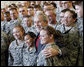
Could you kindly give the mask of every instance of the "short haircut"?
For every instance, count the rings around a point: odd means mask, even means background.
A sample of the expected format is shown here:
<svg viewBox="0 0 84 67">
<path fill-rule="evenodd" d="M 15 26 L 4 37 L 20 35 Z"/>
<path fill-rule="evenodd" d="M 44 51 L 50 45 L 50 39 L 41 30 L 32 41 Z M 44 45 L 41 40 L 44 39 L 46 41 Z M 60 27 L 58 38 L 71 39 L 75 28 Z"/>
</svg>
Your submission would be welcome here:
<svg viewBox="0 0 84 67">
<path fill-rule="evenodd" d="M 75 5 L 83 6 L 83 1 L 77 1 L 76 0 Z"/>
<path fill-rule="evenodd" d="M 39 5 L 34 5 L 34 8 L 41 8 L 41 6 Z"/>
<path fill-rule="evenodd" d="M 31 35 L 29 36 L 33 39 L 36 38 L 36 34 L 30 31 L 27 33 L 25 33 L 25 37 L 27 35 Z"/>
<path fill-rule="evenodd" d="M 33 10 L 33 6 L 29 6 L 26 8 L 32 8 Z"/>
<path fill-rule="evenodd" d="M 18 12 L 17 9 L 18 8 L 12 8 L 9 10 L 14 10 Z"/>
<path fill-rule="evenodd" d="M 3 14 L 8 15 L 10 15 L 10 13 L 11 12 L 7 11 Z"/>
<path fill-rule="evenodd" d="M 77 13 L 75 13 L 75 11 L 68 9 L 67 8 L 66 12 L 69 11 L 72 15 L 72 16 L 75 20 L 77 17 Z"/>
<path fill-rule="evenodd" d="M 57 5 L 54 3 L 49 3 L 55 7 L 53 8 L 57 8 Z"/>
<path fill-rule="evenodd" d="M 37 17 L 42 16 L 42 18 L 44 22 L 48 22 L 48 18 L 46 14 L 41 11 L 37 11 L 34 17 L 34 19 Z"/>
<path fill-rule="evenodd" d="M 64 9 L 60 12 L 66 13 L 65 12 L 69 10 L 70 9 Z"/>
</svg>

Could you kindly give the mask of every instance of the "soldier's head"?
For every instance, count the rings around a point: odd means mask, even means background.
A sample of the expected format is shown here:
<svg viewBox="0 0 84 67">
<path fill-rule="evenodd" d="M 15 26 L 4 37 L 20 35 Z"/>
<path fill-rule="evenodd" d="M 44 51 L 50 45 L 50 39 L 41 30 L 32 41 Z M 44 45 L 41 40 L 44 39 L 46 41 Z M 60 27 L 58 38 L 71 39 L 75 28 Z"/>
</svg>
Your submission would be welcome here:
<svg viewBox="0 0 84 67">
<path fill-rule="evenodd" d="M 29 31 L 29 32 L 25 34 L 24 38 L 25 42 L 26 45 L 30 47 L 34 46 L 34 42 L 36 37 L 35 33 Z"/>
<path fill-rule="evenodd" d="M 6 21 L 10 21 L 11 19 L 10 12 L 8 11 L 6 11 L 4 15 L 4 16 L 6 20 Z"/>
<path fill-rule="evenodd" d="M 53 5 L 49 4 L 46 3 L 43 8 L 44 10 L 43 11 L 45 12 L 50 10 L 54 10 L 54 9 Z"/>
<path fill-rule="evenodd" d="M 36 5 L 41 5 L 41 1 L 36 1 Z"/>
<path fill-rule="evenodd" d="M 1 10 L 1 21 L 4 21 L 4 15 Z"/>
<path fill-rule="evenodd" d="M 67 26 L 71 26 L 76 22 L 77 18 L 77 13 L 76 15 L 75 11 L 71 10 L 67 10 L 65 13 L 64 17 L 65 21 L 64 24 Z"/>
<path fill-rule="evenodd" d="M 35 1 L 31 1 L 31 6 L 34 6 L 35 5 Z"/>
<path fill-rule="evenodd" d="M 82 17 L 83 17 L 83 1 L 77 1 L 75 4 L 75 6 L 76 12 L 79 18 Z"/>
<path fill-rule="evenodd" d="M 16 8 L 11 8 L 10 11 L 10 15 L 12 20 L 16 20 L 18 17 L 18 12 Z"/>
<path fill-rule="evenodd" d="M 72 7 L 72 2 L 70 1 L 61 1 L 62 5 L 62 8 L 65 9 L 70 9 L 68 8 Z"/>
<path fill-rule="evenodd" d="M 52 23 L 56 22 L 56 13 L 55 15 L 54 11 L 50 10 L 51 11 L 46 11 L 45 13 L 48 17 L 48 23 L 50 24 L 54 24 Z"/>
<path fill-rule="evenodd" d="M 20 25 L 16 26 L 13 28 L 13 35 L 16 40 L 23 40 L 24 38 L 25 31 L 23 27 Z"/>
<path fill-rule="evenodd" d="M 65 12 L 69 9 L 65 9 L 61 11 L 60 14 L 60 23 L 63 24 L 64 22 L 64 18 Z"/>
<path fill-rule="evenodd" d="M 53 27 L 49 26 L 45 26 L 47 27 L 43 27 L 40 32 L 40 36 L 41 44 L 47 44 L 53 42 L 54 42 L 55 33 L 56 31 Z"/>
<path fill-rule="evenodd" d="M 22 6 L 27 7 L 28 7 L 29 3 L 28 1 L 23 1 L 21 2 Z"/>
<path fill-rule="evenodd" d="M 19 10 L 19 15 L 23 16 L 22 17 L 26 15 L 27 15 L 27 8 L 25 7 L 20 7 Z"/>
<path fill-rule="evenodd" d="M 28 13 L 28 15 L 33 16 L 34 16 L 34 8 L 31 6 L 30 5 L 27 9 Z"/>
<path fill-rule="evenodd" d="M 23 17 L 24 23 L 27 27 L 31 27 L 32 25 L 32 20 L 31 16 L 27 15 Z"/>
<path fill-rule="evenodd" d="M 34 5 L 34 15 L 37 11 L 42 10 L 40 5 Z"/>
<path fill-rule="evenodd" d="M 37 11 L 34 17 L 34 24 L 37 31 L 38 32 L 40 32 L 41 28 L 48 25 L 48 17 L 41 11 Z"/>
</svg>

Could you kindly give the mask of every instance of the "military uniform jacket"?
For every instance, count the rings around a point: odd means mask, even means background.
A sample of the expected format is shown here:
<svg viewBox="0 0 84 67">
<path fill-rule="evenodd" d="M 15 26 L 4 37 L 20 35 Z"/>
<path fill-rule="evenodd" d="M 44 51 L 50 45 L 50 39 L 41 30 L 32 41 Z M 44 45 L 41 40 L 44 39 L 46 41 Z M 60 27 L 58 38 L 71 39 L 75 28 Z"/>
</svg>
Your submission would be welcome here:
<svg viewBox="0 0 84 67">
<path fill-rule="evenodd" d="M 27 47 L 24 47 L 23 52 L 23 66 L 36 66 L 36 60 L 37 56 L 35 47 L 34 46 L 30 52 L 28 45 Z"/>
<path fill-rule="evenodd" d="M 62 25 L 61 24 L 59 28 L 58 28 L 63 34 L 65 38 L 64 37 L 65 45 L 61 50 L 65 61 L 65 66 L 72 66 L 76 65 L 78 61 L 77 60 L 79 54 L 77 53 L 79 53 L 79 49 L 80 45 L 79 42 L 78 29 L 76 25 L 73 27 L 69 27 L 71 28 L 65 29 L 67 28 Z M 63 54 L 64 53 L 66 54 Z"/>
<path fill-rule="evenodd" d="M 8 62 L 8 66 L 22 66 L 22 55 L 24 42 L 18 45 L 16 40 L 15 40 L 10 44 L 9 49 L 9 55 Z"/>
<path fill-rule="evenodd" d="M 55 46 L 55 43 L 51 44 L 47 44 L 43 50 L 39 53 L 37 60 L 37 66 L 61 66 L 61 64 L 56 56 L 50 57 L 51 58 L 46 58 L 43 52 L 46 48 L 51 47 L 55 49 L 59 50 L 59 48 L 56 44 Z"/>
<path fill-rule="evenodd" d="M 6 66 L 7 60 L 6 62 L 7 58 L 6 54 L 8 50 L 8 38 L 5 32 L 1 31 L 1 66 Z"/>
</svg>

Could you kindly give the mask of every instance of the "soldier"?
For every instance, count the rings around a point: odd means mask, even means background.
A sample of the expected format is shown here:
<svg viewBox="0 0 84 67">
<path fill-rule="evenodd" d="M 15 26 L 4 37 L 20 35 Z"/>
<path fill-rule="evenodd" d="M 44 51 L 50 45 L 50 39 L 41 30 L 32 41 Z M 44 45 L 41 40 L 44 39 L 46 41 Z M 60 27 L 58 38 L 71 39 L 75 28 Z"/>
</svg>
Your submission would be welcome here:
<svg viewBox="0 0 84 67">
<path fill-rule="evenodd" d="M 35 46 L 34 42 L 35 40 L 36 35 L 32 32 L 27 32 L 29 33 L 26 33 L 24 37 L 25 43 L 25 45 L 23 49 L 23 66 L 36 66 L 36 58 L 37 58 Z"/>
<path fill-rule="evenodd" d="M 4 31 L 5 25 L 4 15 L 1 11 L 1 30 Z"/>
<path fill-rule="evenodd" d="M 30 15 L 32 19 L 32 23 L 34 26 L 34 8 L 32 6 L 28 6 L 27 11 L 28 11 L 28 15 Z"/>
<path fill-rule="evenodd" d="M 23 61 L 22 58 L 22 53 L 24 42 L 24 36 L 25 32 L 23 27 L 21 26 L 18 26 L 14 27 L 13 31 L 13 35 L 15 39 L 14 42 L 13 40 L 9 46 L 9 53 L 8 62 L 8 66 L 22 66 L 23 65 L 22 62 Z"/>
<path fill-rule="evenodd" d="M 8 51 L 7 53 L 8 49 L 8 45 L 9 43 L 7 35 L 5 32 L 1 31 L 1 66 L 7 66 L 8 65 L 7 61 L 8 57 L 7 54 L 8 56 Z"/>
<path fill-rule="evenodd" d="M 40 32 L 40 36 L 41 44 L 46 46 L 44 48 L 44 49 L 42 49 L 38 56 L 37 61 L 37 66 L 62 66 L 61 63 L 60 63 L 58 58 L 56 57 L 58 56 L 54 56 L 47 58 L 45 57 L 44 53 L 46 48 L 50 48 L 49 47 L 59 50 L 57 51 L 61 50 L 59 48 L 55 43 L 55 39 L 57 35 L 55 32 L 57 31 L 53 28 L 54 27 L 48 26 L 43 28 L 42 28 Z"/>
<path fill-rule="evenodd" d="M 21 20 L 18 16 L 18 13 L 17 8 L 11 8 L 10 10 L 10 14 L 12 21 L 11 26 L 10 24 L 10 29 L 12 35 L 12 31 L 14 27 L 21 24 Z"/>
<path fill-rule="evenodd" d="M 47 17 L 43 12 L 39 11 L 37 11 L 34 17 L 34 24 L 36 29 L 38 33 L 37 36 L 35 40 L 35 45 L 37 52 L 38 55 L 39 53 L 42 49 L 44 47 L 46 47 L 40 43 L 40 37 L 39 33 L 43 27 L 47 26 L 48 25 L 48 21 Z M 62 55 L 60 54 L 62 53 L 57 50 L 52 48 L 49 48 L 45 50 L 46 59 L 47 58 L 48 58 L 52 56 L 58 55 Z"/>
<path fill-rule="evenodd" d="M 37 36 L 37 32 L 32 22 L 32 20 L 31 16 L 27 15 L 23 17 L 24 24 L 22 24 L 23 27 L 26 33 L 28 33 L 28 31 L 31 31 L 34 32 Z"/>
<path fill-rule="evenodd" d="M 79 57 L 78 62 L 79 60 L 79 66 L 83 66 L 83 59 L 82 61 L 83 57 L 83 1 L 77 1 L 75 4 L 76 14 L 77 12 L 78 18 L 78 22 L 76 23 L 79 31 L 79 35 L 80 39 L 79 37 L 80 45 L 81 46 L 80 49 L 79 55 L 80 53 Z"/>
<path fill-rule="evenodd" d="M 74 11 L 70 10 L 68 10 L 65 12 L 64 19 L 65 17 L 65 22 L 61 25 L 59 30 L 63 33 L 65 37 L 65 40 L 66 44 L 65 42 L 66 45 L 63 49 L 65 50 L 62 50 L 62 53 L 64 53 L 64 51 L 67 51 L 67 56 L 63 58 L 65 59 L 63 60 L 67 60 L 65 61 L 66 65 L 73 66 L 77 65 L 78 59 L 77 61 L 78 57 L 79 53 L 78 55 L 79 51 L 79 46 L 80 48 L 79 42 L 78 29 L 75 23 L 76 23 L 77 15 Z"/>
<path fill-rule="evenodd" d="M 62 7 L 64 9 L 69 9 L 74 10 L 73 6 L 72 5 L 72 1 L 61 1 Z"/>
<path fill-rule="evenodd" d="M 22 20 L 23 20 L 23 16 L 28 15 L 27 12 L 27 7 L 21 7 L 23 6 L 19 7 L 19 18 Z M 24 21 L 22 21 L 22 22 L 23 22 Z"/>
<path fill-rule="evenodd" d="M 58 24 L 56 20 L 56 15 L 52 10 L 50 11 L 46 11 L 45 13 L 48 17 L 48 25 L 54 27 L 56 30 L 56 28 Z"/>
<path fill-rule="evenodd" d="M 10 14 L 11 13 L 7 11 L 4 15 L 4 16 L 6 20 L 6 22 L 4 32 L 7 34 L 10 41 L 10 42 L 14 40 L 14 38 L 12 34 L 11 35 L 11 30 L 9 29 L 13 28 L 11 26 L 12 22 Z M 13 26 L 13 25 L 12 24 L 12 26 Z"/>
</svg>

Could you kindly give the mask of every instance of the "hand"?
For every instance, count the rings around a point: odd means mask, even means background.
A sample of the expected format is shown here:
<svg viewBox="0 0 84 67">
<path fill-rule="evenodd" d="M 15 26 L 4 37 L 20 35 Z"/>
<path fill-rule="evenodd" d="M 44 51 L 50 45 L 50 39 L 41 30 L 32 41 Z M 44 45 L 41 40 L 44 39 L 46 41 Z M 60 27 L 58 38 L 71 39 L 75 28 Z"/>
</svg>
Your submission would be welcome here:
<svg viewBox="0 0 84 67">
<path fill-rule="evenodd" d="M 43 52 L 47 59 L 48 58 L 59 54 L 59 51 L 53 48 L 49 48 L 51 47 L 47 48 L 43 51 Z"/>
</svg>

